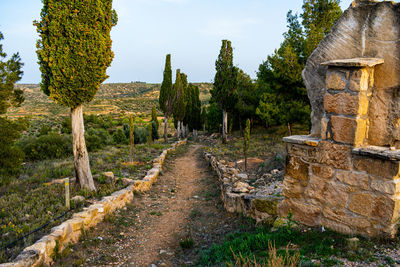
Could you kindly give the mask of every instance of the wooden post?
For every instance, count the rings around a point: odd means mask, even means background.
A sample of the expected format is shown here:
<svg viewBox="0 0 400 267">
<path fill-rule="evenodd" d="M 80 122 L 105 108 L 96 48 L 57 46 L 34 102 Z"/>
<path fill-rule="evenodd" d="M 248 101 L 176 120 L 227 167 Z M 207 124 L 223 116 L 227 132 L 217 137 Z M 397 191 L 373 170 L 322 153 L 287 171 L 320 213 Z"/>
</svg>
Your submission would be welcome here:
<svg viewBox="0 0 400 267">
<path fill-rule="evenodd" d="M 70 210 L 70 185 L 69 178 L 65 178 L 65 204 L 68 210 Z"/>
</svg>

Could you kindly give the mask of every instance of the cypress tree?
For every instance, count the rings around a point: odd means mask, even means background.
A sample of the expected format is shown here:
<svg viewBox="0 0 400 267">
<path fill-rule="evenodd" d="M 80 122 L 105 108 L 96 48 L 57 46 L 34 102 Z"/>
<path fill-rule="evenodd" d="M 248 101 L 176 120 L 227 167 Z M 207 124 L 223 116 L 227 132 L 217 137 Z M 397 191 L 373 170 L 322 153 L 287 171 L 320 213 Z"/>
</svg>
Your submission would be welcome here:
<svg viewBox="0 0 400 267">
<path fill-rule="evenodd" d="M 177 136 L 178 140 L 181 137 L 182 133 L 182 127 L 183 123 L 182 122 L 184 118 L 185 114 L 185 104 L 184 100 L 185 100 L 183 87 L 182 80 L 182 76 L 180 72 L 180 69 L 177 69 L 176 74 L 176 78 L 174 86 L 174 91 L 176 92 L 174 104 L 174 118 L 177 122 Z"/>
<path fill-rule="evenodd" d="M 231 44 L 231 42 L 227 40 L 223 40 L 221 48 L 220 53 L 216 62 L 216 72 L 214 80 L 214 87 L 211 91 L 212 96 L 215 100 L 218 105 L 223 111 L 222 126 L 222 139 L 225 144 L 227 140 L 227 126 L 228 122 L 227 117 L 227 111 L 232 109 L 235 102 L 234 98 L 234 94 L 236 89 L 237 80 L 236 76 L 238 71 L 236 67 L 233 66 L 233 50 Z"/>
<path fill-rule="evenodd" d="M 202 124 L 201 119 L 201 103 L 199 95 L 200 95 L 198 86 L 191 85 L 191 106 L 192 104 L 191 113 L 191 127 L 193 130 L 195 138 L 197 138 L 197 131 L 201 129 Z"/>
<path fill-rule="evenodd" d="M 168 120 L 172 114 L 173 110 L 173 103 L 175 95 L 173 86 L 172 81 L 171 57 L 169 53 L 166 57 L 165 67 L 164 70 L 163 79 L 160 91 L 159 101 L 160 107 L 164 114 L 164 140 L 166 144 L 168 140 L 167 132 L 168 130 Z"/>
<path fill-rule="evenodd" d="M 183 95 L 184 107 L 183 111 L 184 113 L 183 118 L 181 122 L 181 133 L 183 137 L 187 137 L 188 133 L 189 133 L 188 126 L 187 114 L 188 114 L 187 110 L 188 106 L 188 102 L 190 101 L 190 92 L 189 92 L 187 75 L 186 74 L 181 72 L 181 79 Z"/>
<path fill-rule="evenodd" d="M 152 117 L 151 121 L 154 122 L 155 122 L 157 131 L 158 131 L 159 125 L 158 119 L 157 116 L 157 112 L 155 104 L 154 106 L 153 104 L 152 111 L 151 117 Z"/>
<path fill-rule="evenodd" d="M 43 0 L 43 7 L 41 13 L 41 20 L 34 22 L 40 37 L 37 43 L 37 53 L 42 74 L 41 90 L 54 101 L 70 108 L 71 112 L 74 164 L 77 181 L 81 187 L 92 191 L 96 190 L 90 168 L 88 155 L 85 142 L 82 104 L 92 101 L 98 90 L 101 83 L 107 79 L 106 69 L 110 66 L 114 55 L 111 49 L 110 31 L 117 21 L 116 13 L 112 8 L 112 0 L 77 0 L 73 1 L 67 0 Z"/>
<path fill-rule="evenodd" d="M 148 125 L 147 130 L 147 138 L 146 136 L 147 144 L 150 145 L 151 145 L 152 141 L 152 125 L 151 121 Z"/>
<path fill-rule="evenodd" d="M 5 184 L 9 180 L 8 178 L 18 173 L 22 164 L 24 156 L 23 152 L 15 143 L 20 137 L 22 131 L 26 129 L 26 122 L 23 120 L 12 121 L 3 115 L 7 113 L 8 108 L 19 106 L 24 100 L 23 91 L 15 88 L 15 83 L 21 80 L 23 73 L 21 69 L 23 64 L 18 53 L 14 54 L 6 61 L 7 54 L 3 52 L 2 44 L 0 42 L 0 156 L 0 185 Z M 0 41 L 4 38 L 0 31 Z"/>
</svg>

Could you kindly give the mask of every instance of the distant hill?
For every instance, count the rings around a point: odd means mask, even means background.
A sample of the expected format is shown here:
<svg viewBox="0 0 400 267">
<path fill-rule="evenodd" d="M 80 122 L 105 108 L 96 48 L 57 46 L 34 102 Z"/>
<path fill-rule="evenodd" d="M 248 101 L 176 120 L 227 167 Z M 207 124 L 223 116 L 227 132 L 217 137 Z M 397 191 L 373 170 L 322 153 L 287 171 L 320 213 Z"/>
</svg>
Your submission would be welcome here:
<svg viewBox="0 0 400 267">
<path fill-rule="evenodd" d="M 93 101 L 84 107 L 84 114 L 123 114 L 128 112 L 150 114 L 151 109 L 154 104 L 158 105 L 158 100 L 160 84 L 151 84 L 140 82 L 133 82 L 131 83 L 109 83 L 101 85 L 98 93 Z M 52 119 L 67 115 L 69 112 L 68 108 L 59 105 L 50 100 L 40 89 L 39 85 L 35 84 L 19 84 L 16 86 L 24 91 L 25 101 L 19 108 L 13 108 L 8 111 L 8 116 L 13 117 L 18 117 L 27 116 L 33 119 Z M 205 83 L 197 83 L 200 89 L 200 97 L 204 105 L 207 104 L 210 98 L 210 91 L 213 84 Z"/>
</svg>

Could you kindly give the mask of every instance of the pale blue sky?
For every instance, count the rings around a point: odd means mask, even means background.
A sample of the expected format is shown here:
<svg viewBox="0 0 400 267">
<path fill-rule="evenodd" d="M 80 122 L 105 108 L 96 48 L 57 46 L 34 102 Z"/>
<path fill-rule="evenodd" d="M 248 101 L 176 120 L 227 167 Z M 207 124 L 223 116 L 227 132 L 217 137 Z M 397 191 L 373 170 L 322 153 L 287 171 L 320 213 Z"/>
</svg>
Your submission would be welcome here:
<svg viewBox="0 0 400 267">
<path fill-rule="evenodd" d="M 302 0 L 114 0 L 113 5 L 119 16 L 118 25 L 112 30 L 113 48 L 115 56 L 112 66 L 107 70 L 110 77 L 106 82 L 128 82 L 132 81 L 161 82 L 165 56 L 168 52 L 172 54 L 172 64 L 174 69 L 179 68 L 187 74 L 190 82 L 211 82 L 214 75 L 214 65 L 218 54 L 222 39 L 231 39 L 234 49 L 234 64 L 240 67 L 254 78 L 259 65 L 270 54 L 278 47 L 282 40 L 282 33 L 286 31 L 286 14 L 290 8 L 296 12 L 301 12 Z M 32 21 L 39 18 L 42 5 L 41 0 L 0 0 L 0 30 L 4 35 L 3 46 L 6 52 L 10 55 L 15 52 L 19 52 L 25 65 L 22 83 L 39 83 L 41 79 L 35 51 L 35 47 L 37 36 L 36 30 L 32 25 Z M 353 0 L 342 0 L 342 9 L 346 9 Z"/>
</svg>

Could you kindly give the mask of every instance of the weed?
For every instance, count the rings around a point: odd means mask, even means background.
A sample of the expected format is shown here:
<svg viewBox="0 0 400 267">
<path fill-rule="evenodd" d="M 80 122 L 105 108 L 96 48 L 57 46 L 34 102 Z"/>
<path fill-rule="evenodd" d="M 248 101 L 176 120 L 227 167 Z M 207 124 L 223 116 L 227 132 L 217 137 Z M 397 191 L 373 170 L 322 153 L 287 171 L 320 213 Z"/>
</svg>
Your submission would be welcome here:
<svg viewBox="0 0 400 267">
<path fill-rule="evenodd" d="M 180 242 L 180 247 L 183 249 L 191 249 L 194 245 L 194 240 L 192 238 L 188 237 L 186 238 Z"/>
</svg>

